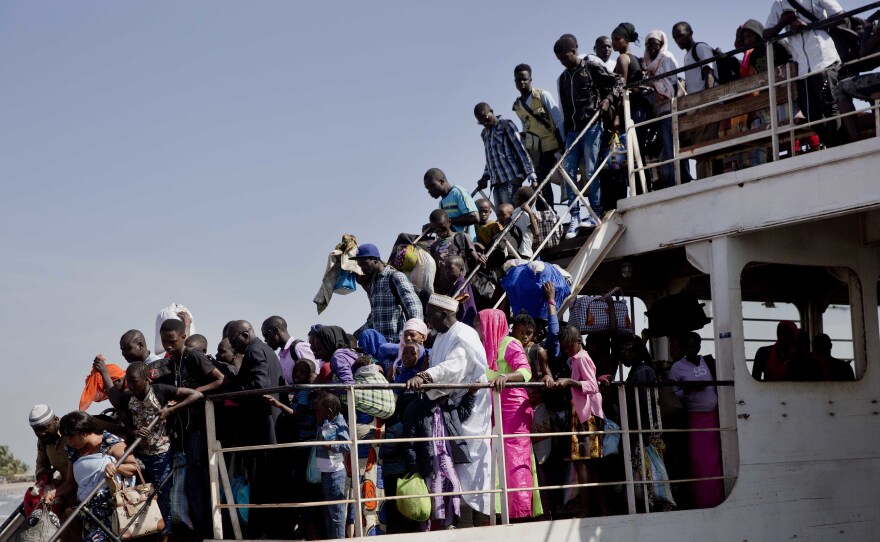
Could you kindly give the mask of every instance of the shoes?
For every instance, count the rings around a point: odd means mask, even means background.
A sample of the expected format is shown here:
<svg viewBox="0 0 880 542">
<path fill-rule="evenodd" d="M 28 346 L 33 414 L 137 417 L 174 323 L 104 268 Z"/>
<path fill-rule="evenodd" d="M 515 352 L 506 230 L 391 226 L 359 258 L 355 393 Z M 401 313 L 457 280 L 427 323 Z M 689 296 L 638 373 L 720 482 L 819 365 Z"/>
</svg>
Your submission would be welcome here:
<svg viewBox="0 0 880 542">
<path fill-rule="evenodd" d="M 578 205 L 571 210 L 570 221 L 566 232 L 564 238 L 569 239 L 576 237 L 580 224 L 580 209 Z"/>
<path fill-rule="evenodd" d="M 585 229 L 589 229 L 597 227 L 598 225 L 592 217 L 593 216 L 589 216 L 581 220 L 579 224 L 579 228 Z"/>
</svg>

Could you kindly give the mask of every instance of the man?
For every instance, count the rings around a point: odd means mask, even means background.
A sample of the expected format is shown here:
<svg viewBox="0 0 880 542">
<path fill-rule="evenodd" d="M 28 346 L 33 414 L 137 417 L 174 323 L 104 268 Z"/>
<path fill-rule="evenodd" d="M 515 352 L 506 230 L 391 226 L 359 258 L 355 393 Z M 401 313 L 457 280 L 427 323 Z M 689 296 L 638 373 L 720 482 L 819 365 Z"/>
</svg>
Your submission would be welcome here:
<svg viewBox="0 0 880 542">
<path fill-rule="evenodd" d="M 479 189 L 485 189 L 490 180 L 496 207 L 504 203 L 512 203 L 514 191 L 527 181 L 533 184 L 537 180 L 531 159 L 523 144 L 516 127 L 512 121 L 498 117 L 487 103 L 481 102 L 474 107 L 474 114 L 478 122 L 483 128 L 481 135 L 484 146 L 486 161 L 483 175 L 477 182 Z"/>
<path fill-rule="evenodd" d="M 605 66 L 608 70 L 613 72 L 616 66 L 616 60 L 612 62 L 611 57 L 613 52 L 613 48 L 610 37 L 606 36 L 601 36 L 596 39 L 594 46 L 594 54 L 588 55 L 588 59 L 597 61 Z"/>
<path fill-rule="evenodd" d="M 797 9 L 788 1 L 774 0 L 765 27 L 763 38 L 773 38 L 786 29 L 794 34 L 789 38 L 794 60 L 798 64 L 798 76 L 814 74 L 798 81 L 798 105 L 809 121 L 833 117 L 838 114 L 837 102 L 834 97 L 834 90 L 837 85 L 841 62 L 832 38 L 826 30 L 804 30 L 805 26 L 815 21 L 823 20 L 845 11 L 836 0 L 814 0 L 797 2 L 805 13 Z M 837 133 L 839 126 L 839 120 L 813 126 L 821 141 L 828 147 L 838 145 Z M 806 13 L 813 15 L 808 17 Z"/>
<path fill-rule="evenodd" d="M 686 22 L 679 22 L 672 28 L 672 36 L 679 48 L 685 51 L 684 65 L 689 66 L 696 63 L 714 56 L 713 48 L 704 42 L 695 42 L 693 38 L 693 30 L 690 24 Z M 717 85 L 717 68 L 714 62 L 706 65 L 694 67 L 685 71 L 685 85 L 687 94 L 695 94 Z M 683 143 L 688 145 L 698 142 L 715 140 L 718 136 L 718 123 L 711 123 L 690 133 Z M 713 175 L 713 165 L 711 160 L 706 158 L 696 159 L 697 165 L 697 178 L 705 178 Z"/>
<path fill-rule="evenodd" d="M 68 463 L 65 447 L 67 443 L 66 437 L 61 436 L 59 430 L 59 419 L 48 405 L 39 404 L 34 406 L 29 415 L 29 423 L 37 438 L 37 452 L 35 478 L 39 480 L 42 476 L 47 480 L 51 480 L 54 472 L 58 472 L 63 481 L 67 475 Z"/>
<path fill-rule="evenodd" d="M 474 225 L 480 221 L 477 213 L 477 209 L 471 196 L 463 187 L 457 185 L 453 186 L 448 181 L 444 172 L 437 168 L 431 168 L 425 173 L 423 181 L 426 189 L 431 197 L 435 199 L 440 199 L 440 208 L 446 211 L 455 230 L 468 233 L 474 240 L 475 236 Z"/>
<path fill-rule="evenodd" d="M 532 68 L 526 64 L 518 64 L 514 70 L 514 78 L 516 87 L 520 94 L 513 104 L 513 111 L 517 114 L 523 125 L 523 142 L 536 169 L 536 175 L 539 182 L 544 181 L 562 153 L 564 145 L 563 122 L 562 112 L 549 92 L 532 86 Z M 548 207 L 552 209 L 553 199 L 552 183 L 547 182 L 543 188 L 541 193 L 545 201 L 538 200 L 537 208 L 542 211 Z"/>
<path fill-rule="evenodd" d="M 242 364 L 228 391 L 260 390 L 284 385 L 280 362 L 274 351 L 265 343 L 258 338 L 249 321 L 237 320 L 228 327 L 226 336 L 236 353 L 243 355 Z M 277 444 L 276 430 L 275 426 L 279 412 L 260 396 L 240 399 L 240 419 L 244 422 L 238 431 L 241 445 L 256 445 Z M 283 502 L 283 492 L 289 488 L 278 487 L 276 478 L 282 470 L 274 461 L 275 457 L 264 451 L 246 453 L 252 469 L 251 476 L 251 503 Z M 283 538 L 285 521 L 279 519 L 279 512 L 271 510 L 253 510 L 249 525 L 249 536 L 255 538 Z M 276 393 L 269 395 L 279 401 Z"/>
<path fill-rule="evenodd" d="M 852 368 L 847 361 L 836 358 L 831 355 L 832 343 L 830 337 L 826 334 L 822 333 L 816 335 L 813 341 L 813 353 L 823 361 L 828 373 L 828 379 L 834 381 L 855 381 L 855 376 Z"/>
<path fill-rule="evenodd" d="M 136 329 L 132 329 L 124 333 L 121 337 L 119 343 L 122 356 L 128 363 L 132 363 L 136 361 L 142 361 L 148 364 L 163 358 L 160 355 L 152 354 L 146 346 L 146 341 L 142 332 Z"/>
<path fill-rule="evenodd" d="M 565 69 L 558 79 L 559 96 L 563 114 L 566 149 L 570 149 L 564 165 L 565 170 L 572 180 L 576 179 L 580 163 L 584 162 L 584 183 L 592 176 L 596 169 L 603 127 L 601 120 L 597 120 L 586 132 L 576 145 L 575 141 L 596 112 L 609 112 L 612 103 L 623 93 L 623 80 L 619 75 L 612 73 L 603 65 L 579 57 L 577 40 L 572 34 L 565 34 L 554 43 L 554 53 Z M 600 201 L 600 184 L 597 180 L 590 184 L 587 193 L 590 205 L 600 219 L 603 213 Z M 580 204 L 576 203 L 571 210 L 571 218 L 565 237 L 569 239 L 575 237 L 580 226 Z M 575 193 L 571 186 L 565 185 L 569 203 L 575 200 Z M 589 218 L 584 221 L 584 227 L 597 225 Z"/>
<path fill-rule="evenodd" d="M 208 495 L 208 464 L 204 404 L 196 403 L 174 414 L 172 426 L 172 446 L 177 451 L 182 451 L 183 455 L 176 458 L 175 467 L 180 467 L 180 460 L 185 459 L 186 468 L 184 492 L 187 498 L 194 530 L 194 536 L 209 537 L 211 529 Z M 158 370 L 155 366 L 151 367 L 150 379 L 153 383 L 189 388 L 206 395 L 218 390 L 224 384 L 224 376 L 201 351 L 186 346 L 186 327 L 183 321 L 169 318 L 160 325 L 160 339 L 163 347 L 169 356 L 167 365 Z"/>
<path fill-rule="evenodd" d="M 411 283 L 404 274 L 387 267 L 381 259 L 378 248 L 372 244 L 361 244 L 354 259 L 360 266 L 363 273 L 361 280 L 370 301 L 371 312 L 365 324 L 353 334 L 358 337 L 364 329 L 375 329 L 385 336 L 388 342 L 397 342 L 406 320 L 414 318 L 423 318 L 422 305 Z"/>
<path fill-rule="evenodd" d="M 280 349 L 278 356 L 282 371 L 282 378 L 287 385 L 294 385 L 293 374 L 293 366 L 301 359 L 308 359 L 316 362 L 316 369 L 319 370 L 322 363 L 317 362 L 307 340 L 297 340 L 289 334 L 286 320 L 279 316 L 271 316 L 264 321 L 261 327 L 261 333 L 266 344 L 274 350 Z"/>
<path fill-rule="evenodd" d="M 208 345 L 206 337 L 200 334 L 195 334 L 187 337 L 184 343 L 186 347 L 195 349 L 207 355 L 207 349 Z"/>
<path fill-rule="evenodd" d="M 453 383 L 466 384 L 487 382 L 485 374 L 488 368 L 485 351 L 478 334 L 474 329 L 456 320 L 455 315 L 458 309 L 458 303 L 449 297 L 432 293 L 427 308 L 426 323 L 438 333 L 430 357 L 431 367 L 407 381 L 407 389 L 420 389 L 424 383 Z M 490 491 L 490 473 L 491 457 L 488 439 L 467 440 L 470 463 L 454 465 L 464 491 Z M 474 407 L 471 415 L 462 424 L 462 435 L 471 437 L 490 435 L 491 399 L 487 388 L 476 390 Z M 462 499 L 472 511 L 475 521 L 478 514 L 486 515 L 494 513 L 494 497 L 488 493 L 462 495 Z M 449 395 L 452 403 L 457 406 L 467 392 L 465 389 L 453 390 L 430 389 L 425 394 L 433 400 Z M 467 523 L 466 511 L 462 510 L 463 522 Z"/>
</svg>

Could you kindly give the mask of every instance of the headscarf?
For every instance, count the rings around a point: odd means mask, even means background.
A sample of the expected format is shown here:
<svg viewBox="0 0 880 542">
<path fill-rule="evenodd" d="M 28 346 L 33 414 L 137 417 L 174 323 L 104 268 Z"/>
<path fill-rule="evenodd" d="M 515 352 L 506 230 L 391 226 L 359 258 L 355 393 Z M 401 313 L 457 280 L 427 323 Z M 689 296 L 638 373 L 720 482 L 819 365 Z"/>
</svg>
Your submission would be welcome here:
<svg viewBox="0 0 880 542">
<path fill-rule="evenodd" d="M 501 341 L 509 334 L 509 326 L 505 312 L 497 309 L 484 309 L 478 313 L 480 320 L 482 341 L 486 354 L 489 369 L 495 371 L 497 367 L 498 352 Z"/>
<path fill-rule="evenodd" d="M 639 37 L 638 33 L 636 32 L 633 24 L 626 22 L 619 24 L 612 32 L 612 34 L 616 34 L 620 36 L 625 39 L 629 43 L 638 43 Z"/>
<path fill-rule="evenodd" d="M 429 333 L 427 326 L 423 320 L 418 318 L 413 318 L 406 321 L 400 335 L 398 356 L 396 356 L 395 363 L 401 359 L 402 348 L 405 345 L 404 336 L 405 331 L 415 331 L 419 333 L 423 336 L 423 340 L 427 338 Z"/>
<path fill-rule="evenodd" d="M 375 329 L 367 329 L 362 331 L 358 339 L 358 346 L 366 353 L 377 359 L 380 346 L 386 342 L 385 336 Z"/>
<path fill-rule="evenodd" d="M 645 42 L 651 39 L 657 39 L 661 44 L 660 50 L 655 58 L 651 60 L 647 51 L 647 47 L 643 60 L 643 68 L 646 79 L 664 73 L 662 69 L 662 65 L 665 58 L 671 58 L 674 62 L 674 56 L 668 50 L 668 40 L 666 35 L 663 31 L 657 30 L 652 30 L 646 37 Z M 663 78 L 653 82 L 655 90 L 662 95 L 670 99 L 674 98 L 676 95 L 675 83 L 669 80 L 672 78 Z"/>
<path fill-rule="evenodd" d="M 341 327 L 335 326 L 321 326 L 315 334 L 318 340 L 327 352 L 331 355 L 337 350 L 341 348 L 350 348 L 349 336 Z"/>
</svg>

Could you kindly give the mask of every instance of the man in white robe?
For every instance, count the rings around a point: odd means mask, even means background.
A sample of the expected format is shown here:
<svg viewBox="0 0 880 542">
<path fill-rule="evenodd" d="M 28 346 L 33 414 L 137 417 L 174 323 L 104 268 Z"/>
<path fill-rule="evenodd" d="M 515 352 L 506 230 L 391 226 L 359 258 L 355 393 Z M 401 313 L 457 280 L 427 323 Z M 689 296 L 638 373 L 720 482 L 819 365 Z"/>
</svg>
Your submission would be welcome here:
<svg viewBox="0 0 880 542">
<path fill-rule="evenodd" d="M 472 328 L 456 320 L 457 301 L 450 297 L 432 294 L 426 312 L 426 324 L 438 332 L 430 357 L 431 367 L 407 382 L 407 388 L 419 389 L 423 383 L 487 383 L 486 373 L 488 366 L 484 348 L 477 332 Z M 467 446 L 471 463 L 454 465 L 463 491 L 491 491 L 491 456 L 489 439 L 467 439 Z M 488 388 L 481 388 L 475 394 L 475 404 L 471 415 L 462 425 L 463 436 L 489 436 L 491 431 L 491 397 Z M 462 495 L 462 500 L 473 509 L 487 515 L 492 514 L 493 495 L 488 493 Z M 468 390 L 431 389 L 425 392 L 430 399 L 436 399 L 445 395 L 450 395 L 452 403 L 457 405 Z"/>
</svg>

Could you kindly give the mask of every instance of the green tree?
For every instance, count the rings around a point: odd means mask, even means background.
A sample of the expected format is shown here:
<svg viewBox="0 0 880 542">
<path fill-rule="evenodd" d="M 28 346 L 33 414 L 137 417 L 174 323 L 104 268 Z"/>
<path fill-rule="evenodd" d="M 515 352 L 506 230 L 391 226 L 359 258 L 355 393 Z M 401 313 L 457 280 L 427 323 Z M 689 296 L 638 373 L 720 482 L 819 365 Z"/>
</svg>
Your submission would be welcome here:
<svg viewBox="0 0 880 542">
<path fill-rule="evenodd" d="M 26 464 L 13 456 L 7 445 L 2 445 L 0 448 L 0 476 L 6 477 L 26 473 L 29 469 Z"/>
</svg>

